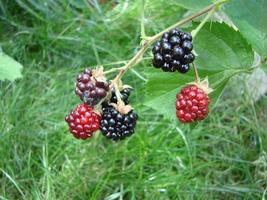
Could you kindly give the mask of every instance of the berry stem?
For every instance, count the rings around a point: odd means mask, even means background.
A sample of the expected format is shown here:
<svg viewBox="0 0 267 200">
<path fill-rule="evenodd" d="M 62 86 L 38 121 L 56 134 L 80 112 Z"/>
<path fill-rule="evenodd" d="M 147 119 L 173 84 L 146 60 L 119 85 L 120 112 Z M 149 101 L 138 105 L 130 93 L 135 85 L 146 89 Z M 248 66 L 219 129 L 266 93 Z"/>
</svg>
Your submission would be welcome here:
<svg viewBox="0 0 267 200">
<path fill-rule="evenodd" d="M 134 57 L 127 62 L 124 66 L 120 68 L 120 70 L 118 74 L 115 78 L 113 82 L 113 84 L 118 84 L 118 83 L 126 72 L 127 70 L 135 65 L 140 62 L 143 56 L 147 49 L 161 37 L 165 32 L 169 31 L 174 28 L 185 24 L 200 16 L 209 12 L 212 11 L 212 12 L 222 4 L 230 0 L 219 0 L 214 3 L 206 7 L 198 12 L 183 19 L 169 27 L 165 29 L 159 33 L 153 36 L 149 37 L 145 37 L 141 47 L 138 52 L 134 55 Z M 198 78 L 199 80 L 196 68 L 194 66 L 194 70 L 196 74 L 196 78 Z"/>
<path fill-rule="evenodd" d="M 199 77 L 197 68 L 195 64 L 194 65 L 194 61 L 192 64 L 195 77 L 195 79 L 196 83 L 200 83 L 200 78 Z"/>
<path fill-rule="evenodd" d="M 118 67 L 120 68 L 113 68 L 109 70 L 105 71 L 104 72 L 105 75 L 108 74 L 121 70 L 123 67 Z"/>
<path fill-rule="evenodd" d="M 210 17 L 213 15 L 217 8 L 217 6 L 215 7 L 213 7 L 211 11 L 207 14 L 200 24 L 195 28 L 197 29 L 194 29 L 191 33 L 192 37 L 195 38 L 197 34 L 201 29 Z"/>
</svg>

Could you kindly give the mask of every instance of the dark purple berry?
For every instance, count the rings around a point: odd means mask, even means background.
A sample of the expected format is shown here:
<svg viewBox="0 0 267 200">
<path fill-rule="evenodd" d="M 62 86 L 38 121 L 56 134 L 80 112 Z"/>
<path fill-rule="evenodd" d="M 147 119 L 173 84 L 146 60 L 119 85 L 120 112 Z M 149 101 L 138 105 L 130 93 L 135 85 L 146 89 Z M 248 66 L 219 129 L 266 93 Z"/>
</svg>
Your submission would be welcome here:
<svg viewBox="0 0 267 200">
<path fill-rule="evenodd" d="M 157 45 L 155 45 L 152 50 L 153 54 L 160 53 L 161 49 L 161 47 Z"/>
<path fill-rule="evenodd" d="M 191 53 L 187 54 L 185 54 L 183 59 L 183 63 L 185 64 L 192 63 L 194 59 L 194 55 Z"/>
<path fill-rule="evenodd" d="M 161 41 L 161 43 L 168 43 L 169 40 L 166 38 L 162 38 Z"/>
<path fill-rule="evenodd" d="M 138 118 L 137 114 L 132 111 L 126 114 L 122 114 L 117 111 L 113 106 L 106 106 L 102 108 L 102 113 L 103 111 L 102 118 L 100 128 L 101 131 L 104 136 L 115 141 L 122 140 L 131 135 L 134 133 L 136 122 Z"/>
<path fill-rule="evenodd" d="M 189 63 L 192 63 L 194 61 L 195 57 L 193 53 L 188 53 L 190 54 L 187 54 L 189 59 Z"/>
<path fill-rule="evenodd" d="M 191 67 L 187 64 L 184 64 L 180 66 L 177 70 L 181 73 L 186 73 L 190 68 Z"/>
<path fill-rule="evenodd" d="M 188 71 L 190 67 L 189 64 L 193 62 L 195 58 L 194 54 L 192 53 L 193 47 L 192 41 L 192 37 L 190 33 L 183 32 L 178 29 L 175 28 L 163 34 L 161 39 L 157 42 L 156 42 L 154 48 L 153 46 L 152 52 L 154 56 L 153 61 L 153 66 L 156 68 L 160 68 L 164 71 L 168 71 L 173 72 L 177 70 L 180 72 L 184 73 Z"/>
<path fill-rule="evenodd" d="M 177 69 L 180 67 L 181 67 L 181 63 L 177 60 L 173 60 L 171 64 L 171 67 Z"/>
<path fill-rule="evenodd" d="M 153 64 L 154 67 L 158 68 L 163 67 L 161 66 L 165 63 L 164 62 L 163 58 L 161 54 L 158 53 L 154 55 Z"/>
<path fill-rule="evenodd" d="M 182 48 L 183 48 L 185 52 L 191 52 L 193 48 L 192 42 L 188 41 L 184 41 L 182 44 Z"/>
<path fill-rule="evenodd" d="M 184 52 L 183 48 L 179 47 L 180 46 L 175 46 L 173 49 L 173 57 L 178 60 L 183 58 L 184 56 Z"/>
<path fill-rule="evenodd" d="M 171 30 L 170 30 L 169 34 L 173 36 L 180 36 L 180 30 L 179 30 L 175 28 Z"/>
<path fill-rule="evenodd" d="M 181 41 L 179 37 L 177 36 L 172 36 L 170 39 L 170 43 L 172 46 L 179 45 Z"/>
<path fill-rule="evenodd" d="M 170 66 L 169 63 L 164 63 L 163 67 L 162 65 L 162 70 L 166 72 L 170 70 Z"/>
<path fill-rule="evenodd" d="M 131 91 L 131 89 L 129 88 L 124 88 L 121 92 L 120 90 L 121 95 L 121 99 L 126 105 L 129 104 L 129 100 L 128 99 L 130 95 Z M 110 99 L 110 102 L 113 103 L 117 103 L 117 97 L 114 90 L 113 92 L 112 90 L 112 95 Z"/>
<path fill-rule="evenodd" d="M 89 69 L 85 69 L 85 71 L 77 76 L 76 86 L 75 93 L 79 96 L 81 100 L 91 106 L 95 106 L 97 104 L 106 96 L 109 89 L 109 84 L 102 81 L 97 81 L 92 75 L 92 70 L 88 68 Z"/>
<path fill-rule="evenodd" d="M 167 32 L 165 32 L 162 36 L 162 38 L 167 39 L 168 41 L 170 34 Z"/>
<path fill-rule="evenodd" d="M 164 56 L 164 60 L 166 63 L 170 63 L 172 60 L 172 56 L 169 54 L 165 54 Z"/>
<path fill-rule="evenodd" d="M 181 36 L 181 38 L 183 41 L 188 40 L 188 41 L 192 41 L 192 37 L 191 34 L 185 33 L 184 32 Z"/>
<path fill-rule="evenodd" d="M 171 46 L 169 43 L 165 42 L 163 42 L 162 45 L 162 51 L 163 53 L 167 53 L 171 52 L 172 47 Z"/>
</svg>

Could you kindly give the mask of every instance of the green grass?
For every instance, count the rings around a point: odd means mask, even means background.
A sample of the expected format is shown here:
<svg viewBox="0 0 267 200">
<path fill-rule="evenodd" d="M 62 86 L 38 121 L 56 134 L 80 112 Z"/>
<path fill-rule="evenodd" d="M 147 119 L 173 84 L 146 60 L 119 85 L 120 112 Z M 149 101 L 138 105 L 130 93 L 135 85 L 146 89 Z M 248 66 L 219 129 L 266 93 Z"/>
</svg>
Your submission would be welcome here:
<svg viewBox="0 0 267 200">
<path fill-rule="evenodd" d="M 127 140 L 117 143 L 112 142 L 97 134 L 90 140 L 82 141 L 74 139 L 68 132 L 64 117 L 80 100 L 73 95 L 73 82 L 77 73 L 87 66 L 102 64 L 109 67 L 118 67 L 112 63 L 129 59 L 136 51 L 139 43 L 140 24 L 139 15 L 140 1 L 122 1 L 122 9 L 112 10 L 109 4 L 91 6 L 84 1 L 35 0 L 5 0 L 0 2 L 0 44 L 3 50 L 24 65 L 23 78 L 13 83 L 0 81 L 0 199 L 109 199 L 200 199 L 264 199 L 267 179 L 267 154 L 266 119 L 267 107 L 266 96 L 255 104 L 246 91 L 241 93 L 232 89 L 236 86 L 235 81 L 230 85 L 209 118 L 192 130 L 187 126 L 175 125 L 157 115 L 157 112 L 142 106 L 145 82 L 131 71 L 123 80 L 136 88 L 131 99 L 140 117 L 135 135 Z M 148 21 L 146 25 L 150 34 L 155 33 L 180 18 L 185 11 L 175 5 L 175 1 L 170 1 L 171 9 L 163 9 L 170 6 L 166 1 L 150 0 L 147 6 Z M 142 77 L 144 67 L 149 67 L 149 62 L 143 62 L 134 69 Z"/>
</svg>

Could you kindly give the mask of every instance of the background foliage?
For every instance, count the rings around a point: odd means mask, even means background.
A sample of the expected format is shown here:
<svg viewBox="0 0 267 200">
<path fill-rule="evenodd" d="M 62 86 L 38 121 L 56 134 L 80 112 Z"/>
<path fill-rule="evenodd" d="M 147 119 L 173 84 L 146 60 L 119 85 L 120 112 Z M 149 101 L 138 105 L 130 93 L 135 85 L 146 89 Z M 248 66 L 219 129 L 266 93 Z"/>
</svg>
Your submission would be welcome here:
<svg viewBox="0 0 267 200">
<path fill-rule="evenodd" d="M 97 1 L 41 0 L 2 0 L 0 4 L 0 45 L 3 51 L 0 56 L 0 199 L 166 199 L 264 199 L 266 190 L 267 157 L 266 153 L 266 119 L 267 107 L 266 96 L 262 96 L 258 101 L 254 101 L 246 75 L 266 65 L 266 0 L 230 0 L 199 33 L 194 42 L 198 56 L 196 61 L 202 77 L 208 75 L 212 86 L 216 90 L 212 95 L 213 103 L 218 102 L 207 120 L 199 124 L 193 129 L 187 126 L 183 126 L 174 119 L 173 105 L 175 95 L 181 86 L 193 80 L 193 74 L 182 75 L 165 73 L 152 69 L 148 58 L 152 55 L 148 52 L 144 61 L 126 75 L 124 82 L 133 86 L 135 90 L 131 98 L 132 102 L 140 117 L 136 134 L 132 137 L 119 143 L 114 143 L 97 134 L 91 141 L 76 141 L 68 132 L 64 119 L 65 114 L 80 101 L 73 94 L 73 82 L 77 73 L 87 66 L 103 65 L 107 68 L 117 67 L 137 52 L 140 41 L 140 19 L 141 1 L 120 1 L 114 8 L 111 2 L 100 5 Z M 145 25 L 149 35 L 155 34 L 183 17 L 208 5 L 212 1 L 174 0 L 147 0 L 145 10 L 146 18 Z M 199 20 L 182 28 L 191 30 L 198 25 Z M 12 83 L 8 81 L 21 77 L 21 63 L 24 67 L 22 73 L 24 77 Z"/>
</svg>

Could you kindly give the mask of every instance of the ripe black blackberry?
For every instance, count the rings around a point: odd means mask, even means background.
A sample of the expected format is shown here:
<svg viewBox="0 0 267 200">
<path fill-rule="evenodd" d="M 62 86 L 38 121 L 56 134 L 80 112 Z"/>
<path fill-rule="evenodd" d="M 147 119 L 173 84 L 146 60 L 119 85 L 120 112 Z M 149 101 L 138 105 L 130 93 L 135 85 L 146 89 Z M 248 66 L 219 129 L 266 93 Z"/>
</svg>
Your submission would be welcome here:
<svg viewBox="0 0 267 200">
<path fill-rule="evenodd" d="M 75 93 L 79 96 L 81 100 L 91 106 L 95 106 L 98 103 L 106 96 L 109 89 L 109 84 L 105 82 L 105 81 L 102 76 L 96 77 L 93 75 L 94 71 L 88 68 L 85 71 L 77 76 L 76 86 Z"/>
<path fill-rule="evenodd" d="M 129 88 L 124 88 L 121 92 L 120 90 L 121 95 L 121 99 L 126 105 L 129 104 L 129 100 L 128 99 L 130 95 L 131 91 L 131 89 Z M 117 97 L 114 90 L 112 92 L 112 97 L 111 95 L 110 102 L 113 103 L 117 103 Z"/>
<path fill-rule="evenodd" d="M 160 68 L 164 71 L 174 72 L 176 70 L 182 73 L 186 73 L 190 68 L 189 64 L 193 62 L 195 58 L 194 54 L 192 52 L 193 49 L 192 38 L 191 34 L 189 33 L 184 32 L 177 29 L 173 29 L 168 32 L 164 33 L 162 37 L 154 46 L 152 50 L 152 52 L 154 56 L 152 63 L 155 68 Z"/>
<path fill-rule="evenodd" d="M 126 137 L 131 136 L 134 132 L 134 131 L 138 117 L 138 115 L 131 110 L 131 111 L 126 114 L 122 114 L 114 107 L 111 105 L 109 105 L 102 108 L 103 113 L 102 116 L 101 124 L 100 125 L 100 129 L 103 135 L 112 140 L 116 141 L 124 139 Z"/>
</svg>

